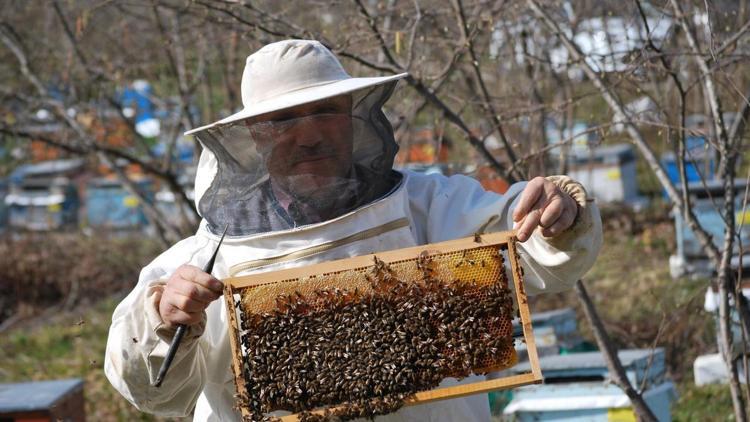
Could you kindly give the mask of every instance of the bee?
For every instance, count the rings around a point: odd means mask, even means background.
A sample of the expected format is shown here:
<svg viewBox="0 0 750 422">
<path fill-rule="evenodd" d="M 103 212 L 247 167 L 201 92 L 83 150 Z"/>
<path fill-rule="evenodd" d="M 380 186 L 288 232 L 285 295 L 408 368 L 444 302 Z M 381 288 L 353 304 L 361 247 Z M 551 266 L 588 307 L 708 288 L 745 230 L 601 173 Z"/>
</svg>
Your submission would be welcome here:
<svg viewBox="0 0 750 422">
<path fill-rule="evenodd" d="M 488 289 L 480 301 L 475 294 L 482 286 L 428 279 L 431 259 L 427 253 L 421 253 L 416 267 L 425 273 L 425 280 L 403 280 L 382 261 L 375 259 L 375 264 L 363 276 L 373 287 L 372 291 L 347 290 L 315 291 L 315 311 L 295 313 L 242 314 L 242 320 L 255 320 L 253 332 L 240 335 L 247 356 L 243 358 L 243 371 L 250 401 L 247 407 L 252 413 L 260 415 L 277 410 L 299 411 L 335 405 L 337 410 L 327 416 L 345 418 L 371 417 L 396 410 L 408 395 L 436 387 L 446 376 L 468 376 L 473 367 L 490 365 L 495 351 L 508 347 L 497 339 L 496 323 L 487 316 L 499 314 L 495 310 L 506 302 L 491 302 L 507 295 L 503 289 Z M 289 297 L 296 302 L 302 300 L 300 292 Z"/>
</svg>

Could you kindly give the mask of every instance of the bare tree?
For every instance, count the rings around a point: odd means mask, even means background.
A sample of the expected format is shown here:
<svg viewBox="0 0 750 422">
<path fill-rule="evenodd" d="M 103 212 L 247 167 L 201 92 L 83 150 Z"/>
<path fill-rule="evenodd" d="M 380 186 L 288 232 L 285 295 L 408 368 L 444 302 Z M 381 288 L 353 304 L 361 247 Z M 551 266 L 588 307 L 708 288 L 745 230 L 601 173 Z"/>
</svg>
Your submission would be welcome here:
<svg viewBox="0 0 750 422">
<path fill-rule="evenodd" d="M 721 68 L 728 61 L 719 55 L 726 52 L 746 34 L 747 30 L 746 24 L 729 36 L 717 50 L 710 47 L 705 51 L 699 44 L 694 27 L 678 1 L 671 0 L 671 10 L 662 12 L 682 29 L 679 34 L 683 39 L 683 49 L 676 53 L 683 56 L 675 59 L 654 44 L 642 2 L 634 1 L 648 36 L 642 53 L 651 57 L 643 58 L 656 60 L 678 92 L 678 123 L 674 125 L 676 135 L 674 141 L 677 146 L 681 185 L 681 189 L 676 188 L 667 176 L 642 132 L 638 121 L 629 115 L 615 87 L 608 83 L 604 75 L 592 66 L 576 43 L 570 38 L 568 31 L 534 0 L 526 0 L 534 13 L 560 41 L 596 87 L 618 120 L 623 121 L 630 139 L 639 149 L 671 199 L 675 208 L 683 217 L 695 234 L 716 269 L 716 284 L 719 288 L 720 306 L 720 344 L 730 377 L 730 387 L 736 420 L 748 420 L 737 374 L 737 361 L 733 355 L 729 300 L 739 303 L 740 317 L 746 334 L 750 323 L 747 301 L 741 294 L 735 296 L 735 275 L 731 265 L 735 239 L 738 235 L 735 224 L 735 171 L 740 149 L 735 147 L 742 142 L 731 139 L 725 123 L 721 96 L 714 80 L 719 77 L 727 77 L 726 68 Z M 723 245 L 717 246 L 706 228 L 701 226 L 691 205 L 685 168 L 686 157 L 685 132 L 686 103 L 689 89 L 685 84 L 703 84 L 705 99 L 709 106 L 713 132 L 709 142 L 716 151 L 720 161 L 718 178 L 722 181 L 725 190 L 724 202 L 720 213 L 725 224 Z M 710 39 L 703 41 L 711 45 L 715 40 L 710 25 L 711 16 L 707 16 L 708 21 L 705 33 Z M 743 104 L 736 130 L 741 129 L 746 117 Z M 683 82 L 680 74 L 692 74 L 693 81 Z M 694 62 L 697 69 L 691 69 L 690 62 Z"/>
<path fill-rule="evenodd" d="M 733 380 L 730 385 L 737 420 L 746 420 L 729 326 L 732 303 L 738 311 L 745 338 L 750 338 L 750 307 L 742 294 L 730 258 L 738 248 L 734 184 L 738 162 L 747 144 L 747 122 L 750 115 L 750 76 L 748 72 L 750 11 L 745 2 L 656 2 L 641 0 L 626 2 L 583 0 L 560 2 L 537 0 L 404 0 L 335 2 L 312 0 L 302 8 L 294 2 L 217 0 L 145 0 L 141 2 L 54 1 L 51 8 L 38 8 L 36 3 L 14 0 L 0 20 L 0 75 L 0 108 L 20 117 L 0 123 L 0 135 L 45 142 L 71 155 L 91 157 L 112 167 L 125 187 L 138 193 L 118 162 L 135 163 L 168 186 L 195 217 L 195 209 L 180 183 L 171 152 L 183 131 L 217 119 L 241 107 L 238 86 L 245 56 L 268 42 L 289 38 L 318 39 L 336 53 L 354 75 L 410 73 L 386 107 L 400 141 L 418 124 L 433 124 L 441 139 L 457 140 L 453 159 L 470 173 L 469 165 L 487 165 L 509 183 L 550 171 L 565 171 L 572 142 L 579 136 L 597 135 L 604 142 L 631 141 L 653 177 L 694 233 L 716 271 L 713 283 L 719 288 L 722 350 Z M 693 112 L 710 115 L 707 148 L 718 157 L 717 177 L 725 186 L 724 202 L 716 204 L 725 224 L 724 239 L 713 239 L 697 218 L 688 188 L 687 167 L 691 158 L 686 139 L 694 133 L 685 120 Z M 135 78 L 153 80 L 157 97 L 174 102 L 172 124 L 164 129 L 167 154 L 155 158 L 130 119 L 123 114 L 115 91 Z M 122 148 L 104 143 L 67 111 L 108 106 L 128 128 L 132 147 Z M 65 131 L 54 136 L 30 132 L 25 120 L 40 108 L 50 109 Z M 177 224 L 154 207 L 146 206 L 146 213 L 169 241 L 193 231 L 194 226 Z M 680 170 L 680 183 L 673 184 L 659 160 L 660 151 L 674 150 Z M 659 119 L 647 119 L 629 106 L 641 96 L 656 104 Z M 66 87 L 63 98 L 51 94 L 51 86 Z M 732 124 L 724 120 L 725 110 L 738 111 Z M 582 133 L 572 131 L 581 119 L 589 125 Z M 597 49 L 581 41 L 599 41 L 607 48 Z"/>
</svg>

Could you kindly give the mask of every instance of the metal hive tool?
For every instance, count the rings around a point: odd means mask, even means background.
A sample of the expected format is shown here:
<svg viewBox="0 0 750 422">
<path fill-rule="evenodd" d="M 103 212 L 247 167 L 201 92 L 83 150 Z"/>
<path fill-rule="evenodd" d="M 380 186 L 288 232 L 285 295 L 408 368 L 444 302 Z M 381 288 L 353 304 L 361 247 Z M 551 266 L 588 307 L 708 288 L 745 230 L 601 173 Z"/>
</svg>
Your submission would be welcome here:
<svg viewBox="0 0 750 422">
<path fill-rule="evenodd" d="M 339 309 L 349 309 L 365 303 L 367 298 L 376 297 L 396 282 L 381 280 L 397 280 L 403 292 L 422 289 L 428 282 L 440 287 L 436 297 L 441 297 L 442 291 L 455 289 L 456 301 L 481 304 L 495 299 L 498 304 L 503 292 L 512 298 L 512 306 L 496 315 L 478 313 L 487 316 L 478 321 L 471 320 L 486 338 L 507 339 L 511 341 L 494 343 L 502 346 L 473 351 L 474 359 L 469 363 L 450 359 L 456 349 L 448 349 L 442 344 L 441 356 L 445 357 L 440 377 L 467 376 L 466 365 L 470 365 L 470 373 L 482 374 L 512 367 L 517 359 L 512 339 L 513 306 L 518 309 L 532 372 L 489 380 L 415 392 L 403 398 L 402 403 L 407 405 L 458 397 L 539 382 L 542 378 L 532 334 L 526 296 L 513 232 L 500 232 L 445 242 L 389 251 L 285 270 L 236 277 L 225 280 L 225 298 L 229 316 L 234 375 L 239 398 L 238 403 L 244 417 L 249 418 L 254 414 L 249 403 L 257 397 L 251 397 L 248 382 L 248 360 L 253 358 L 248 339 L 259 322 L 285 311 L 292 305 L 301 317 L 318 315 L 332 305 L 327 295 L 337 294 Z M 301 346 L 293 340 L 281 343 L 278 360 L 283 360 L 285 346 L 294 347 L 295 353 L 307 353 L 304 334 L 299 339 Z M 301 410 L 323 413 L 322 408 L 336 409 L 338 402 Z M 365 359 L 365 355 L 353 351 L 350 357 L 352 368 L 358 368 L 356 358 Z M 430 330 L 436 330 L 436 318 L 425 319 Z M 320 338 L 322 343 L 333 341 L 338 329 L 331 331 L 331 338 Z M 264 360 L 263 364 L 273 368 L 284 363 Z M 337 376 L 343 377 L 360 372 L 347 370 Z M 297 420 L 300 413 L 281 418 L 285 420 Z M 515 287 L 510 293 L 508 271 Z M 292 394 L 307 394 L 299 386 Z M 377 366 L 377 362 L 368 361 L 363 367 Z M 505 264 L 504 254 L 507 256 L 510 272 Z M 318 377 L 327 376 L 322 368 Z M 313 389 L 309 383 L 301 385 Z M 282 408 L 266 410 L 292 410 Z"/>
</svg>

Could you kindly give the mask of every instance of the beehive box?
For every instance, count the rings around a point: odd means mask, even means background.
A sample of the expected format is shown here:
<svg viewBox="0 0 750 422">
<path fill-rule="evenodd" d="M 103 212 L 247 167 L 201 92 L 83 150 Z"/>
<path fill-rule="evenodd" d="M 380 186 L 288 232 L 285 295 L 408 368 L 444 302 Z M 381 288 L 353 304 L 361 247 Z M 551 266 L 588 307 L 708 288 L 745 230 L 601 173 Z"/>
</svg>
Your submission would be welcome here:
<svg viewBox="0 0 750 422">
<path fill-rule="evenodd" d="M 258 421 L 271 412 L 284 411 L 293 413 L 281 420 L 317 420 L 334 415 L 343 419 L 389 413 L 402 406 L 481 393 L 538 382 L 542 379 L 532 333 L 527 301 L 513 232 L 501 232 L 333 261 L 310 266 L 225 279 L 225 298 L 228 311 L 238 405 L 245 419 Z M 509 368 L 517 362 L 511 322 L 516 313 L 520 317 L 531 366 L 530 372 L 491 380 L 438 388 L 441 381 L 449 377 L 459 378 Z M 505 263 L 507 255 L 514 289 L 511 285 Z"/>
<path fill-rule="evenodd" d="M 59 421 L 80 422 L 85 422 L 84 395 L 84 382 L 80 379 L 64 379 L 60 380 L 39 381 L 14 383 L 0 383 L 0 422 L 55 422 Z"/>
</svg>

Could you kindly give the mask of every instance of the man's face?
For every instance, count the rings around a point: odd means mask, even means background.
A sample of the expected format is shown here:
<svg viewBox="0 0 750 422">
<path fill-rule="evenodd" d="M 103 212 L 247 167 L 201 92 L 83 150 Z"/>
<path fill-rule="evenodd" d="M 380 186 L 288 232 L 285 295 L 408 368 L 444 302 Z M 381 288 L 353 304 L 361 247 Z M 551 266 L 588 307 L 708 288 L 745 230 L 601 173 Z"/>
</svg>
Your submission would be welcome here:
<svg viewBox="0 0 750 422">
<path fill-rule="evenodd" d="M 248 120 L 247 124 L 260 152 L 264 158 L 271 179 L 283 189 L 294 196 L 303 199 L 312 197 L 349 175 L 352 164 L 352 141 L 351 96 L 345 95 L 270 113 Z"/>
</svg>

